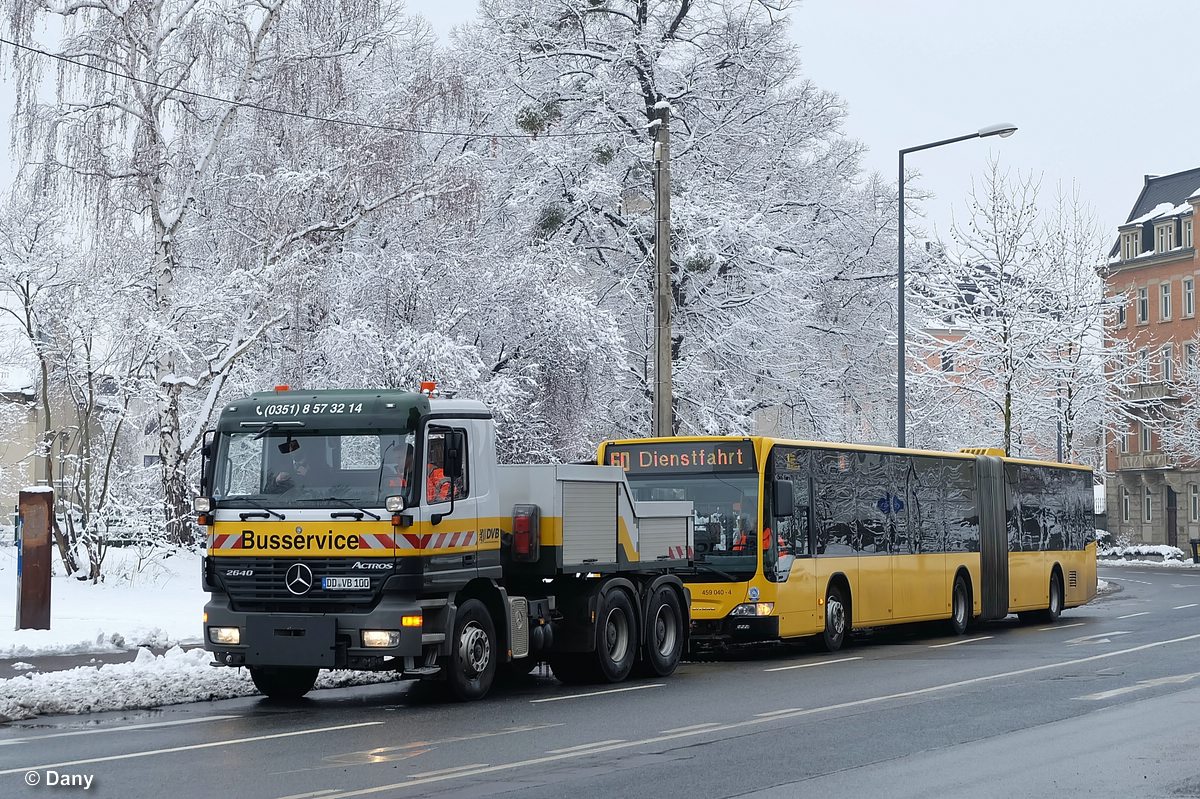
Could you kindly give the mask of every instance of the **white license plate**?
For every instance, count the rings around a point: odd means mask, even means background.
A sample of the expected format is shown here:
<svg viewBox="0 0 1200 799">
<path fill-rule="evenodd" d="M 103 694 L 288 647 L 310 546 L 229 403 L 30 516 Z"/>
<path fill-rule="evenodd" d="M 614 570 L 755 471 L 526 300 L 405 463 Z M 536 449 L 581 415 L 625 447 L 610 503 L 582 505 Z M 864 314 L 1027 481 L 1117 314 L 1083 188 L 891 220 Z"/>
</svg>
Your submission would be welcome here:
<svg viewBox="0 0 1200 799">
<path fill-rule="evenodd" d="M 324 577 L 322 580 L 322 586 L 324 590 L 370 590 L 370 577 Z"/>
</svg>

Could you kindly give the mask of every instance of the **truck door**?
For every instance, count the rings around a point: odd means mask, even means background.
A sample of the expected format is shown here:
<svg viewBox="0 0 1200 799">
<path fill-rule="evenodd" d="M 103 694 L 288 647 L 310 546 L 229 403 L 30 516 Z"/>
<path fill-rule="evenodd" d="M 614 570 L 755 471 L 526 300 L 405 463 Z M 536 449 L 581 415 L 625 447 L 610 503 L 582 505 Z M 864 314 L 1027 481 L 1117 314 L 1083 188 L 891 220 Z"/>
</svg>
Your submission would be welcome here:
<svg viewBox="0 0 1200 799">
<path fill-rule="evenodd" d="M 479 467 L 471 456 L 472 442 L 467 423 L 438 422 L 426 428 L 419 488 L 421 495 L 419 532 L 425 556 L 425 584 L 428 589 L 451 590 L 464 585 L 478 574 L 479 525 L 477 493 L 473 484 L 473 466 Z"/>
</svg>

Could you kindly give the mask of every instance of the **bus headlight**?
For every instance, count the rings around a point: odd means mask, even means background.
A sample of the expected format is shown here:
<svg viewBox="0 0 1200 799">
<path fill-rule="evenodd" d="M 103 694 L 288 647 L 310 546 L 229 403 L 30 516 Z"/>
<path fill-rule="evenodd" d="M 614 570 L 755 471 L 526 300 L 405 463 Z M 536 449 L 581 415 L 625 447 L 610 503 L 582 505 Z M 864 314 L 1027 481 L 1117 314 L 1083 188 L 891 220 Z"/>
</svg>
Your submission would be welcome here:
<svg viewBox="0 0 1200 799">
<path fill-rule="evenodd" d="M 237 627 L 209 627 L 209 637 L 211 643 L 221 645 L 240 645 L 240 629 Z"/>
<path fill-rule="evenodd" d="M 743 617 L 768 616 L 772 614 L 774 609 L 774 602 L 759 602 L 757 603 L 746 603 L 738 605 L 731 611 L 730 616 Z"/>
<path fill-rule="evenodd" d="M 389 648 L 399 646 L 401 638 L 401 631 L 391 630 L 361 630 L 362 646 L 369 648 Z"/>
</svg>

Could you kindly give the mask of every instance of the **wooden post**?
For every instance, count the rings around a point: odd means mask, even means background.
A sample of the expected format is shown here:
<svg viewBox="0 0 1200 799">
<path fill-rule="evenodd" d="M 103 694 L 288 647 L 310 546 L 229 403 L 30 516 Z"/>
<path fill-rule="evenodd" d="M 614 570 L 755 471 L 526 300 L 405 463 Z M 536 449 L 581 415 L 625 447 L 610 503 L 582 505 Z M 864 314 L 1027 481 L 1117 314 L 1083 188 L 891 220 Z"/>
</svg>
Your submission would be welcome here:
<svg viewBox="0 0 1200 799">
<path fill-rule="evenodd" d="M 19 491 L 20 538 L 17 575 L 18 588 L 16 629 L 50 629 L 51 615 L 51 571 L 53 508 L 53 490 L 32 490 Z"/>
</svg>

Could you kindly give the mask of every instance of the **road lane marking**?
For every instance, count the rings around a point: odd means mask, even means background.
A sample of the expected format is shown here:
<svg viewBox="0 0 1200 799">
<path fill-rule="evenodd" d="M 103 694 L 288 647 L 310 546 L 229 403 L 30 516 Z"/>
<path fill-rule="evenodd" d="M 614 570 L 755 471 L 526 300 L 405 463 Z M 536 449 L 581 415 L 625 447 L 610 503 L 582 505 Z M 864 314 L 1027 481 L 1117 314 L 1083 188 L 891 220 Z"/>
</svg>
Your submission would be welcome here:
<svg viewBox="0 0 1200 799">
<path fill-rule="evenodd" d="M 664 730 L 660 731 L 660 734 L 668 734 L 698 730 L 710 727 L 719 726 L 717 722 L 709 722 Z"/>
<path fill-rule="evenodd" d="M 486 768 L 489 764 L 482 763 L 480 764 L 469 764 L 432 771 L 413 774 L 409 777 L 416 779 L 451 775 L 457 772 L 481 768 Z"/>
<path fill-rule="evenodd" d="M 1200 672 L 1139 681 L 1137 684 L 1073 698 L 1077 700 L 1088 701 L 1097 701 L 1111 698 L 1122 695 L 1165 685 L 1177 684 L 1182 685 L 1200 676 Z"/>
<path fill-rule="evenodd" d="M 1199 603 L 1190 603 L 1192 604 L 1187 604 L 1179 606 L 1172 608 L 1172 609 L 1176 610 L 1192 608 L 1197 607 Z"/>
<path fill-rule="evenodd" d="M 1131 631 L 1111 631 L 1073 638 L 1065 642 L 1066 645 L 1071 646 L 1081 645 L 1087 643 L 1107 643 L 1112 641 L 1108 636 L 1118 636 L 1131 634 Z"/>
<path fill-rule="evenodd" d="M 1146 581 L 1137 580 L 1130 578 L 1120 577 L 1122 578 L 1112 577 L 1108 577 L 1107 580 L 1112 580 L 1120 582 L 1129 582 L 1147 585 L 1152 585 L 1153 583 Z"/>
<path fill-rule="evenodd" d="M 613 744 L 624 743 L 626 739 L 612 739 L 610 740 L 600 741 L 583 744 L 575 746 L 551 750 L 548 750 L 548 754 L 558 754 L 581 753 L 585 750 L 595 749 L 608 746 Z"/>
<path fill-rule="evenodd" d="M 1149 615 L 1150 612 L 1138 612 L 1117 617 L 1117 620 L 1122 620 L 1136 617 L 1140 616 Z"/>
<path fill-rule="evenodd" d="M 802 708 L 787 708 L 778 710 L 755 714 L 755 718 L 764 718 L 799 712 Z"/>
<path fill-rule="evenodd" d="M 864 656 L 857 656 L 830 660 L 825 660 L 781 667 L 776 667 L 764 669 L 765 672 L 775 672 L 805 668 L 853 661 L 862 660 Z"/>
<path fill-rule="evenodd" d="M 1049 627 L 1038 628 L 1040 629 L 1037 631 L 1050 631 L 1066 629 L 1085 625 L 1085 622 L 1079 622 L 1075 623 L 1062 625 L 1056 625 Z"/>
<path fill-rule="evenodd" d="M 952 642 L 935 645 L 932 645 L 928 648 L 941 648 L 976 642 L 991 639 L 995 636 L 977 636 L 979 637 L 958 640 Z"/>
<path fill-rule="evenodd" d="M 381 725 L 386 722 L 372 721 L 317 728 L 313 728 L 288 732 L 233 739 L 134 752 L 115 755 L 0 770 L 0 775 L 31 771 L 42 771 L 48 769 L 55 769 L 72 766 L 137 758 L 183 751 L 189 751 L 298 736 L 356 728 Z"/>
<path fill-rule="evenodd" d="M 649 684 L 585 693 L 531 700 L 531 703 L 542 703 L 584 698 L 633 691 L 651 688 L 663 687 L 666 684 Z"/>
<path fill-rule="evenodd" d="M 542 756 L 444 776 L 413 780 L 353 790 L 329 796 L 329 799 L 344 799 L 381 793 L 388 793 L 444 780 L 523 769 L 582 756 L 627 749 L 723 731 L 745 728 L 819 713 L 872 705 L 883 702 L 926 695 L 962 687 L 1087 663 L 1200 639 L 1200 633 L 1187 636 L 1148 643 L 1127 649 L 988 675 L 902 692 L 849 701 L 821 707 L 780 712 L 766 717 L 759 717 L 703 729 L 657 736 L 640 740 L 628 741 L 586 751 Z"/>
<path fill-rule="evenodd" d="M 210 721 L 235 719 L 243 717 L 239 715 L 216 715 L 206 717 L 131 725 L 64 732 L 29 737 L 0 740 L 0 746 L 39 741 L 46 739 L 117 732 L 133 731 L 185 725 Z"/>
<path fill-rule="evenodd" d="M 341 789 L 324 789 L 322 790 L 315 791 L 299 794 L 294 794 L 279 798 L 282 799 L 314 799 L 336 792 Z"/>
</svg>

